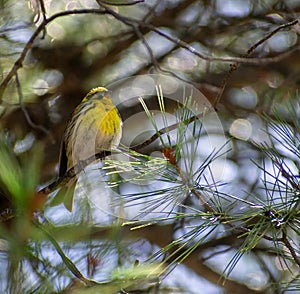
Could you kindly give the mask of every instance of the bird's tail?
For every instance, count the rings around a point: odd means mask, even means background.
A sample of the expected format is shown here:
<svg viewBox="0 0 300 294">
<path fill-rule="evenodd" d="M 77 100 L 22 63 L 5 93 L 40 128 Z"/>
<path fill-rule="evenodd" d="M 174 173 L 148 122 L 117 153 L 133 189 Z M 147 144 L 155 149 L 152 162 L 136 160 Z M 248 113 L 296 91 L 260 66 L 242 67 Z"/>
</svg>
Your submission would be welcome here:
<svg viewBox="0 0 300 294">
<path fill-rule="evenodd" d="M 77 179 L 76 177 L 72 177 L 64 186 L 62 186 L 52 200 L 50 204 L 50 206 L 55 206 L 60 204 L 63 203 L 66 209 L 72 212 L 74 203 L 74 193 L 77 181 Z"/>
</svg>

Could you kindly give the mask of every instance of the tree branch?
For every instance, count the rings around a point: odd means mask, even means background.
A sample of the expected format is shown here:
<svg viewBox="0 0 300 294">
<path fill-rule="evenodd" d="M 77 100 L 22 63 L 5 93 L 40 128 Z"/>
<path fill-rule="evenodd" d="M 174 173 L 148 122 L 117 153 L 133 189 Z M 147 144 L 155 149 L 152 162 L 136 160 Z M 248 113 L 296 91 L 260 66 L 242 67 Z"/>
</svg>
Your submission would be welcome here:
<svg viewBox="0 0 300 294">
<path fill-rule="evenodd" d="M 13 66 L 4 79 L 1 83 L 0 86 L 0 104 L 2 101 L 2 97 L 5 90 L 8 84 L 15 74 L 19 68 L 21 68 L 23 65 L 24 60 L 29 51 L 32 47 L 36 38 L 37 38 L 40 33 L 44 30 L 47 25 L 56 19 L 62 17 L 70 15 L 87 14 L 104 14 L 108 12 L 101 9 L 83 9 L 81 10 L 73 10 L 60 12 L 55 14 L 48 18 L 45 17 L 42 22 L 37 28 L 32 35 L 29 40 L 26 44 L 22 51 L 20 56 L 16 61 Z"/>
<path fill-rule="evenodd" d="M 282 241 L 285 246 L 286 246 L 294 260 L 299 267 L 300 267 L 300 260 L 297 254 L 296 254 L 295 250 L 287 238 L 286 234 L 287 233 L 283 232 L 282 237 Z"/>
</svg>

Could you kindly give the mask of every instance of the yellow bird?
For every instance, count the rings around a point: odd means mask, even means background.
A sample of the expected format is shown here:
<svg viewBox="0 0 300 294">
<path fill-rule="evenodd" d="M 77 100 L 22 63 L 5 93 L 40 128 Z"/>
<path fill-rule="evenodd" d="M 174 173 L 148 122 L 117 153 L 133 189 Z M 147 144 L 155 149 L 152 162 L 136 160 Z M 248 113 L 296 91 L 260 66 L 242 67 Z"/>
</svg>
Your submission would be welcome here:
<svg viewBox="0 0 300 294">
<path fill-rule="evenodd" d="M 71 168 L 79 162 L 88 158 L 102 151 L 108 151 L 117 147 L 120 142 L 122 134 L 122 120 L 116 107 L 113 103 L 110 96 L 110 91 L 103 87 L 98 87 L 91 90 L 73 112 L 71 118 L 67 124 L 62 141 L 60 154 L 59 177 L 61 177 Z M 52 205 L 56 205 L 63 202 L 65 207 L 71 212 L 73 208 L 73 200 L 74 192 L 77 180 L 77 177 L 73 177 L 65 186 L 60 188 L 60 190 L 52 201 Z"/>
</svg>

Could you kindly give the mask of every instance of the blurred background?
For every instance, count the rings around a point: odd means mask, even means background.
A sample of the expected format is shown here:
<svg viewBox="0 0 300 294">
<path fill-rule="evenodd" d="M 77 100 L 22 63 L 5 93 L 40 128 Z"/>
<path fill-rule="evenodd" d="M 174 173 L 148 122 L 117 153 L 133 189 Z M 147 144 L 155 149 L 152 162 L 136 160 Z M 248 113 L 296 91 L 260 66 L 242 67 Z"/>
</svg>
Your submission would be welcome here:
<svg viewBox="0 0 300 294">
<path fill-rule="evenodd" d="M 105 1 L 83 0 L 33 0 L 29 1 L 1 0 L 0 7 L 0 127 L 6 142 L 17 159 L 31 153 L 37 144 L 42 148 L 41 168 L 38 172 L 38 187 L 44 186 L 57 177 L 60 143 L 64 129 L 72 111 L 90 89 L 99 85 L 114 89 L 130 78 L 130 87 L 145 88 L 148 83 L 135 75 L 165 75 L 202 93 L 207 105 L 213 105 L 215 116 L 208 119 L 206 131 L 213 135 L 208 149 L 204 139 L 200 148 L 208 157 L 215 148 L 223 146 L 230 138 L 225 159 L 221 156 L 223 174 L 215 177 L 231 185 L 226 191 L 241 198 L 255 192 L 260 195 L 258 182 L 263 173 L 252 162 L 260 162 L 264 156 L 253 142 L 258 144 L 269 140 L 264 115 L 268 115 L 276 121 L 291 121 L 290 114 L 284 106 L 290 102 L 299 118 L 300 55 L 299 24 L 294 23 L 268 36 L 275 29 L 299 18 L 300 0 L 210 0 L 161 1 L 153 0 L 140 1 L 120 0 Z M 292 274 L 289 267 L 270 252 L 263 254 L 268 245 L 266 240 L 256 251 L 242 257 L 226 282 L 221 283 L 223 271 L 234 256 L 241 243 L 234 232 L 229 233 L 221 226 L 209 239 L 199 244 L 194 252 L 164 278 L 161 289 L 149 287 L 152 282 L 137 284 L 134 288 L 147 291 L 140 293 L 284 293 L 278 283 L 289 287 L 297 276 Z M 112 271 L 120 266 L 131 266 L 137 261 L 146 261 L 180 234 L 171 220 L 138 230 L 124 232 L 123 236 L 116 236 L 110 225 L 116 220 L 104 215 L 99 203 L 87 214 L 80 205 L 70 216 L 63 208 L 48 208 L 47 217 L 58 226 L 52 233 L 63 245 L 68 255 L 84 273 L 98 281 L 110 280 Z M 24 293 L 66 293 L 77 287 L 74 278 L 60 262 L 55 249 L 48 241 L 33 242 L 28 244 L 36 258 L 34 264 L 28 259 L 22 265 L 31 271 L 22 277 Z M 141 116 L 130 122 L 130 118 L 144 111 L 138 99 L 140 93 L 127 91 L 112 96 L 125 123 L 123 143 L 128 145 L 141 142 L 155 133 L 155 128 L 149 128 L 148 116 Z M 9 263 L 4 249 L 0 262 L 4 273 L 0 275 L 3 292 L 9 288 Z M 154 93 L 145 95 L 150 110 L 160 110 Z M 169 99 L 166 103 L 166 112 L 174 115 L 175 100 Z M 10 199 L 5 194 L 1 203 L 2 211 L 10 206 Z M 260 40 L 264 41 L 248 57 L 246 52 Z M 158 144 L 143 152 L 150 155 L 161 149 Z M 189 224 L 192 228 L 199 220 L 194 219 Z M 162 82 L 163 90 L 168 89 L 167 82 Z M 274 108 L 280 115 L 280 120 L 273 112 Z M 145 133 L 134 129 L 138 125 Z M 90 227 L 84 236 L 84 226 Z M 104 293 L 118 293 L 111 289 Z M 237 65 L 237 69 L 232 71 L 232 64 Z M 129 185 L 123 191 L 131 190 Z M 78 229 L 71 228 L 75 223 Z"/>
</svg>

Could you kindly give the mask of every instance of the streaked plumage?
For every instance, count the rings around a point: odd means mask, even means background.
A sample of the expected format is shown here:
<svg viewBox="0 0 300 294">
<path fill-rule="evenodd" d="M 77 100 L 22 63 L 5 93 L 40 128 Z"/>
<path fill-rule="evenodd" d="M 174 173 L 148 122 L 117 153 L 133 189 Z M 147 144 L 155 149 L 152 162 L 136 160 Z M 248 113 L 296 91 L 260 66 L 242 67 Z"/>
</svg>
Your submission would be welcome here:
<svg viewBox="0 0 300 294">
<path fill-rule="evenodd" d="M 105 88 L 99 87 L 91 90 L 74 110 L 65 130 L 62 141 L 61 148 L 60 157 L 59 176 L 62 177 L 66 172 L 80 161 L 88 158 L 99 152 L 113 149 L 118 146 L 122 135 L 122 122 L 118 112 L 110 97 L 110 92 Z M 77 180 L 76 177 L 69 181 L 69 183 L 61 189 L 55 197 L 55 201 L 54 205 L 63 202 L 66 208 L 71 212 L 73 207 L 73 195 Z"/>
</svg>

